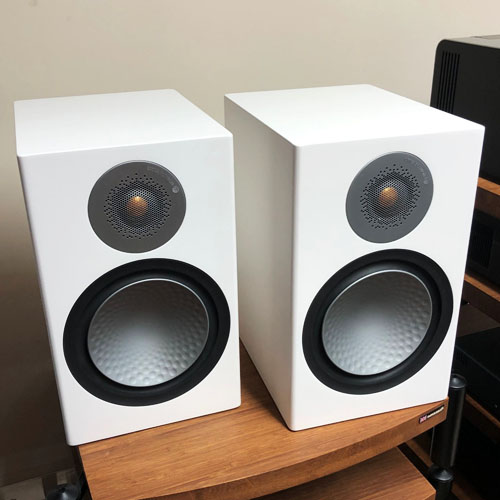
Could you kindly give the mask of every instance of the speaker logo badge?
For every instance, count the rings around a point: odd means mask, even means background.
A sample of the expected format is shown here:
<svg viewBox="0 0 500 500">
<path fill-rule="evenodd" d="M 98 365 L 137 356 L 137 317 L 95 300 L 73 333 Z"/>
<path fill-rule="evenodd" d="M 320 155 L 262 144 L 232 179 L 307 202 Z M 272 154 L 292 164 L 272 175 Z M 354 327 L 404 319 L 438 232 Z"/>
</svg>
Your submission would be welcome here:
<svg viewBox="0 0 500 500">
<path fill-rule="evenodd" d="M 436 415 L 441 414 L 444 410 L 444 405 L 442 405 L 437 408 L 423 415 L 419 418 L 419 424 L 421 424 L 425 422 Z"/>
</svg>

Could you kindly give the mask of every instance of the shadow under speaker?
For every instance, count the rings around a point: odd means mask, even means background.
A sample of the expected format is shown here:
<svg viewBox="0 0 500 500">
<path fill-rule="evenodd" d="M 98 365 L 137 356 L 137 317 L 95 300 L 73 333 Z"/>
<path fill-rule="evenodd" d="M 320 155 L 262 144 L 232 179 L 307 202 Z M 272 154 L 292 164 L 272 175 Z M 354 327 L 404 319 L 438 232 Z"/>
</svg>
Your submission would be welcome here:
<svg viewBox="0 0 500 500">
<path fill-rule="evenodd" d="M 232 408 L 240 404 L 232 138 L 230 133 L 172 89 L 156 91 L 22 101 L 15 103 L 17 151 L 36 257 L 49 337 L 68 443 L 74 445 Z"/>
<path fill-rule="evenodd" d="M 484 129 L 475 124 L 368 85 L 229 94 L 225 99 L 226 126 L 233 133 L 235 152 L 240 325 L 242 339 L 288 426 L 292 431 L 436 401 L 447 396 L 454 341 Z"/>
</svg>

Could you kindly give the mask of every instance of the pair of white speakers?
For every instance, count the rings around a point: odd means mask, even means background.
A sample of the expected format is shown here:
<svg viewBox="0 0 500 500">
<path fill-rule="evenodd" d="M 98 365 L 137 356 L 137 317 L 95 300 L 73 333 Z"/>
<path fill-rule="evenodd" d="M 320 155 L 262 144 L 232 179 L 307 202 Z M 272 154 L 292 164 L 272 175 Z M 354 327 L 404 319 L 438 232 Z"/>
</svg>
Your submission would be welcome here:
<svg viewBox="0 0 500 500">
<path fill-rule="evenodd" d="M 15 104 L 17 150 L 68 444 L 74 445 L 228 409 L 240 405 L 238 333 L 290 429 L 302 429 L 440 400 L 447 392 L 471 218 L 484 131 L 481 126 L 367 85 L 232 94 L 226 97 L 226 130 L 175 91 L 167 90 L 22 101 Z"/>
</svg>

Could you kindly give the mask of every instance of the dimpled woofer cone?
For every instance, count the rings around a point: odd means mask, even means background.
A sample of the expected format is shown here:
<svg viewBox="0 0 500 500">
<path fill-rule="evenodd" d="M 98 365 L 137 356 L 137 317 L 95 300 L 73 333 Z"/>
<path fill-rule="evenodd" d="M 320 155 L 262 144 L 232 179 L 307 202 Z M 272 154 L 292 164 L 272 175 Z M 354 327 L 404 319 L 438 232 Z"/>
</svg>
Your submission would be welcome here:
<svg viewBox="0 0 500 500">
<path fill-rule="evenodd" d="M 329 359 L 339 368 L 352 375 L 373 375 L 384 372 L 400 364 L 415 352 L 428 330 L 432 314 L 432 304 L 429 292 L 423 282 L 414 275 L 403 271 L 388 270 L 365 276 L 342 291 L 330 305 L 323 320 L 322 335 L 323 346 Z"/>
<path fill-rule="evenodd" d="M 201 300 L 192 290 L 177 282 L 164 279 L 151 279 L 131 284 L 119 290 L 108 298 L 97 310 L 90 324 L 88 335 L 88 348 L 91 359 L 100 372 L 113 381 L 132 387 L 145 387 L 157 385 L 169 381 L 184 372 L 195 362 L 202 352 L 207 341 L 209 326 L 207 311 Z"/>
</svg>

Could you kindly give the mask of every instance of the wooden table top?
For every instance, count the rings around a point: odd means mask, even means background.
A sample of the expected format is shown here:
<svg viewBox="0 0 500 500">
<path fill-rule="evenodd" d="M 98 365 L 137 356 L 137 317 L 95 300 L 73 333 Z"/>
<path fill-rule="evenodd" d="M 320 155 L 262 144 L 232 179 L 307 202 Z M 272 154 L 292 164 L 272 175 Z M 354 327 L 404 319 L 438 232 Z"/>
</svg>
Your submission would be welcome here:
<svg viewBox="0 0 500 500">
<path fill-rule="evenodd" d="M 189 499 L 245 500 L 262 496 L 323 477 L 380 454 L 416 436 L 445 420 L 448 400 L 297 432 L 289 431 L 244 349 L 241 353 L 242 377 L 242 406 L 232 410 L 82 445 L 79 449 L 93 500 L 133 500 L 155 498 L 182 500 Z M 445 410 L 420 424 L 419 418 L 444 404 Z"/>
</svg>

